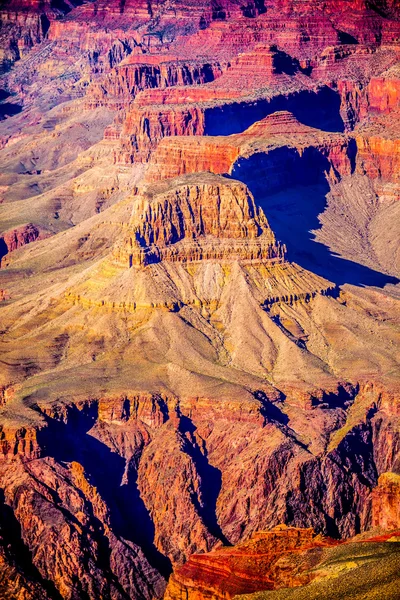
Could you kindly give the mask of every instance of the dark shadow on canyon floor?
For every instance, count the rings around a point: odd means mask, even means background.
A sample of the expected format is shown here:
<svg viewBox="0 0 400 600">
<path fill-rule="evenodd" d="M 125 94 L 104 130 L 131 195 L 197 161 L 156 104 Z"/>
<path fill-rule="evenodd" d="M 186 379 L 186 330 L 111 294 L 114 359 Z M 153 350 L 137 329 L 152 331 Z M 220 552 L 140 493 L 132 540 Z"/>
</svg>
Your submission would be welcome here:
<svg viewBox="0 0 400 600">
<path fill-rule="evenodd" d="M 21 105 L 9 102 L 2 102 L 4 103 L 0 103 L 0 121 L 20 113 L 22 111 L 22 107 Z"/>
<path fill-rule="evenodd" d="M 286 96 L 282 94 L 269 100 L 261 99 L 245 102 L 235 102 L 219 107 L 210 108 L 205 111 L 205 135 L 229 135 L 242 132 L 256 122 L 277 111 L 289 111 L 303 124 L 326 131 L 337 132 L 344 132 L 344 124 L 340 114 L 340 95 L 326 86 L 317 92 L 303 91 Z"/>
<path fill-rule="evenodd" d="M 70 409 L 68 424 L 45 417 L 49 425 L 40 432 L 40 443 L 48 455 L 53 456 L 58 462 L 67 462 L 78 461 L 83 467 L 90 483 L 96 487 L 100 495 L 109 508 L 111 526 L 114 533 L 120 538 L 128 540 L 141 547 L 149 563 L 167 578 L 171 572 L 171 565 L 169 560 L 158 551 L 154 544 L 154 526 L 149 513 L 141 497 L 137 484 L 137 472 L 133 466 L 129 464 L 128 477 L 124 478 L 125 466 L 125 459 L 88 433 L 97 420 L 97 407 L 94 403 L 87 411 L 80 411 L 74 407 Z"/>
<path fill-rule="evenodd" d="M 0 237 L 0 267 L 1 265 L 2 260 L 8 253 L 8 248 L 6 243 L 3 238 Z"/>
<path fill-rule="evenodd" d="M 192 500 L 204 524 L 210 532 L 213 535 L 224 543 L 224 545 L 230 545 L 229 541 L 224 535 L 216 517 L 217 509 L 217 500 L 221 490 L 222 482 L 222 475 L 220 470 L 210 464 L 208 460 L 206 447 L 200 448 L 195 435 L 196 428 L 190 418 L 181 415 L 180 420 L 179 430 L 183 435 L 183 441 L 182 450 L 191 457 L 194 463 L 201 482 L 201 497 L 193 497 Z"/>
<path fill-rule="evenodd" d="M 245 182 L 254 196 L 256 204 L 262 207 L 277 238 L 286 244 L 288 252 L 287 257 L 301 266 L 339 285 L 347 283 L 359 286 L 372 286 L 383 287 L 387 284 L 397 284 L 398 279 L 332 253 L 327 246 L 316 241 L 313 231 L 320 228 L 318 217 L 326 209 L 326 196 L 330 189 L 325 173 L 331 168 L 327 160 L 318 150 L 311 148 L 306 149 L 301 156 L 296 149 L 284 147 L 274 150 L 269 153 L 257 153 L 247 159 L 241 158 L 233 168 L 232 178 Z"/>
</svg>

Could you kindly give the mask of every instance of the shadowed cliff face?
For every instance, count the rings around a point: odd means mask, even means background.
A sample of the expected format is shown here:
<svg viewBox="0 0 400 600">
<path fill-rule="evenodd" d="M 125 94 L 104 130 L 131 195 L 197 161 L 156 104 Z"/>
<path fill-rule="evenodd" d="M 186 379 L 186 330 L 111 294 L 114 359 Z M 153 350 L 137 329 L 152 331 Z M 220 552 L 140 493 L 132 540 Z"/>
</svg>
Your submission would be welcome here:
<svg viewBox="0 0 400 600">
<path fill-rule="evenodd" d="M 365 420 L 334 441 L 335 429 L 331 433 L 331 448 L 316 457 L 303 442 L 295 418 L 289 417 L 258 392 L 260 398 L 259 413 L 245 422 L 244 415 L 231 410 L 227 418 L 210 419 L 213 403 L 191 410 L 191 418 L 186 416 L 187 408 L 175 405 L 176 400 L 124 399 L 106 399 L 81 406 L 59 406 L 37 433 L 39 457 L 26 463 L 9 459 L 1 472 L 6 501 L 12 503 L 7 528 L 20 521 L 21 533 L 15 540 L 15 558 L 27 580 L 45 586 L 51 598 L 77 593 L 90 596 L 147 598 L 159 594 L 163 587 L 162 575 L 170 575 L 170 560 L 175 567 L 182 564 L 190 553 L 209 550 L 218 540 L 228 545 L 282 521 L 297 527 L 310 527 L 336 538 L 353 535 L 371 523 L 371 491 L 377 482 L 377 471 L 373 456 L 385 431 L 384 424 L 375 440 L 373 435 L 377 414 L 376 410 L 369 410 Z M 70 545 L 69 553 L 80 570 L 85 569 L 85 560 L 93 561 L 92 571 L 77 584 L 64 569 L 61 559 L 50 553 L 39 531 L 51 526 L 57 544 L 63 544 L 64 523 L 81 538 L 81 543 Z M 330 395 L 314 412 L 314 418 L 344 424 L 356 405 L 362 404 L 364 391 L 357 396 L 350 390 Z M 40 530 L 30 527 L 30 515 L 42 523 Z M 132 569 L 138 579 L 129 582 L 127 569 Z M 375 524 L 384 517 L 375 513 Z M 180 519 L 182 512 L 191 519 Z"/>
<path fill-rule="evenodd" d="M 9 598 L 16 597 L 21 593 L 25 593 L 25 597 L 32 598 L 39 597 L 45 599 L 52 599 L 61 600 L 62 596 L 57 591 L 53 583 L 43 579 L 39 571 L 32 562 L 32 555 L 28 548 L 24 543 L 21 536 L 21 527 L 13 512 L 12 508 L 6 504 L 3 492 L 1 490 L 0 495 L 0 526 L 1 552 L 2 560 L 9 563 L 9 567 L 5 578 L 0 585 L 0 591 L 4 598 Z"/>
<path fill-rule="evenodd" d="M 21 105 L 4 102 L 0 104 L 0 120 L 5 119 L 8 117 L 18 114 L 22 109 Z"/>
<path fill-rule="evenodd" d="M 328 177 L 331 167 L 327 158 L 316 150 L 308 149 L 301 155 L 295 150 L 288 148 L 281 148 L 266 154 L 254 154 L 250 159 L 241 159 L 236 163 L 232 172 L 233 177 L 246 182 L 253 194 L 256 201 L 268 215 L 272 228 L 276 233 L 278 238 L 286 244 L 290 257 L 301 265 L 340 285 L 347 283 L 364 286 L 369 285 L 382 287 L 388 283 L 397 283 L 398 279 L 386 275 L 352 261 L 337 256 L 327 247 L 316 240 L 316 232 L 321 226 L 319 217 L 327 207 L 327 196 L 330 191 Z M 350 146 L 349 152 L 354 152 Z"/>
<path fill-rule="evenodd" d="M 160 554 L 154 545 L 154 526 L 137 487 L 137 468 L 143 448 L 139 447 L 129 461 L 116 452 L 112 452 L 108 446 L 88 433 L 98 418 L 96 406 L 92 405 L 87 411 L 70 410 L 67 423 L 59 422 L 53 419 L 47 419 L 48 426 L 39 434 L 38 442 L 43 448 L 44 454 L 62 463 L 76 462 L 82 465 L 90 483 L 95 486 L 108 507 L 110 518 L 110 525 L 116 535 L 141 547 L 150 563 L 156 569 L 164 576 L 168 576 L 170 572 L 170 564 L 168 559 Z"/>
<path fill-rule="evenodd" d="M 42 1 L 7 0 L 0 9 L 0 594 L 18 600 L 182 600 L 228 600 L 238 594 L 268 591 L 275 597 L 325 597 L 365 582 L 372 599 L 379 586 L 390 599 L 399 556 L 386 541 L 399 527 L 398 509 L 400 456 L 399 362 L 400 190 L 400 24 L 396 2 L 355 0 L 153 1 L 142 0 Z M 377 536 L 373 540 L 348 542 L 355 536 Z"/>
<path fill-rule="evenodd" d="M 344 131 L 344 125 L 340 113 L 340 98 L 338 93 L 326 87 L 316 93 L 303 92 L 287 97 L 282 96 L 269 101 L 265 100 L 255 101 L 251 103 L 241 104 L 235 103 L 226 105 L 220 108 L 210 109 L 205 113 L 204 135 L 229 135 L 243 132 L 254 123 L 277 111 L 289 111 L 303 124 L 326 131 Z"/>
</svg>

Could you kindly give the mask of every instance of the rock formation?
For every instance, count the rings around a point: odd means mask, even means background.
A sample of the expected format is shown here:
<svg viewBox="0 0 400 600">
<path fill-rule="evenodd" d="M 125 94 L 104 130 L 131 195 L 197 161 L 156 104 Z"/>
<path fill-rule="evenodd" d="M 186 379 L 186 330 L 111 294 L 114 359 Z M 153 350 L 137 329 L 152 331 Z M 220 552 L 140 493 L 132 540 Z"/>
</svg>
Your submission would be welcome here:
<svg viewBox="0 0 400 600">
<path fill-rule="evenodd" d="M 249 0 L 105 1 L 26 2 L 6 0 L 0 12 L 0 596 L 19 599 L 169 599 L 252 598 L 332 598 L 332 591 L 358 598 L 395 598 L 398 591 L 398 493 L 400 433 L 399 339 L 400 59 L 400 13 L 394 0 Z"/>
<path fill-rule="evenodd" d="M 334 545 L 333 541 L 316 536 L 312 530 L 291 528 L 279 526 L 267 532 L 257 532 L 251 539 L 232 548 L 225 547 L 208 554 L 192 555 L 187 563 L 181 567 L 171 576 L 164 598 L 168 600 L 182 597 L 193 598 L 232 598 L 236 595 L 281 587 L 295 587 L 306 584 L 312 578 L 307 574 L 302 573 L 302 569 L 296 569 L 294 564 L 306 550 L 321 549 L 325 546 Z"/>
<path fill-rule="evenodd" d="M 383 536 L 339 545 L 331 540 L 317 536 L 309 530 L 280 527 L 268 532 L 258 532 L 248 541 L 231 548 L 226 547 L 204 555 L 193 555 L 185 565 L 176 570 L 171 577 L 164 597 L 169 600 L 185 597 L 199 600 L 237 597 L 243 599 L 282 598 L 328 598 L 335 594 L 351 593 L 355 598 L 372 598 L 384 590 L 386 598 L 395 599 L 398 580 L 396 573 L 400 558 L 396 537 Z M 278 590 L 275 594 L 269 590 Z"/>
<path fill-rule="evenodd" d="M 244 185 L 233 180 L 228 180 L 204 173 L 194 179 L 186 178 L 178 179 L 167 185 L 156 185 L 145 188 L 142 198 L 135 203 L 131 220 L 132 232 L 123 250 L 117 252 L 117 260 L 130 266 L 137 265 L 145 265 L 162 260 L 183 262 L 215 259 L 231 262 L 232 260 L 253 261 L 284 262 L 284 248 L 277 242 L 262 211 L 255 206 L 253 199 Z"/>
<path fill-rule="evenodd" d="M 383 473 L 379 478 L 378 485 L 374 490 L 372 504 L 373 515 L 372 516 L 372 522 L 373 526 L 380 527 L 384 530 L 394 530 L 400 528 L 399 495 L 399 475 L 395 473 Z"/>
</svg>

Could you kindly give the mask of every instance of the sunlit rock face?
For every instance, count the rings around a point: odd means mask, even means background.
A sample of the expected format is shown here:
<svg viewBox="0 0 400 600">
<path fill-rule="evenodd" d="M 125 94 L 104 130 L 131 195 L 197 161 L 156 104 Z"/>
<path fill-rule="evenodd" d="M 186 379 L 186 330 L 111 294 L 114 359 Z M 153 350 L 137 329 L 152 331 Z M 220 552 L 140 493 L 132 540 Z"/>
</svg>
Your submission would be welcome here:
<svg viewBox="0 0 400 600">
<path fill-rule="evenodd" d="M 383 588 L 385 599 L 397 598 L 400 449 L 399 323 L 400 91 L 400 13 L 394 0 L 161 1 L 119 0 L 28 2 L 5 0 L 0 13 L 0 597 L 21 599 L 229 599 L 241 594 L 256 600 L 289 598 L 328 598 L 333 586 L 340 597 L 375 598 Z"/>
</svg>

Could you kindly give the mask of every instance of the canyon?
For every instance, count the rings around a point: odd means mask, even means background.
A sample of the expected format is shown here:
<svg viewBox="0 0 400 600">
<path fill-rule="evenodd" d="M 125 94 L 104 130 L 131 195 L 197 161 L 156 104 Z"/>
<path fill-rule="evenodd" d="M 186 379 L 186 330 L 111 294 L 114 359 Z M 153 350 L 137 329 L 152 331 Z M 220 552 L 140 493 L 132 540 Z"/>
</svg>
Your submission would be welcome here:
<svg viewBox="0 0 400 600">
<path fill-rule="evenodd" d="M 400 554 L 400 226 L 400 8 L 396 0 L 197 0 L 51 0 L 5 0 L 0 6 L 0 597 L 21 600 L 153 600 L 188 600 L 373 599 L 398 597 Z"/>
</svg>

